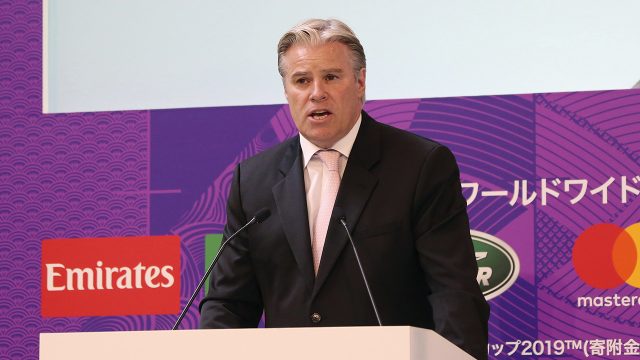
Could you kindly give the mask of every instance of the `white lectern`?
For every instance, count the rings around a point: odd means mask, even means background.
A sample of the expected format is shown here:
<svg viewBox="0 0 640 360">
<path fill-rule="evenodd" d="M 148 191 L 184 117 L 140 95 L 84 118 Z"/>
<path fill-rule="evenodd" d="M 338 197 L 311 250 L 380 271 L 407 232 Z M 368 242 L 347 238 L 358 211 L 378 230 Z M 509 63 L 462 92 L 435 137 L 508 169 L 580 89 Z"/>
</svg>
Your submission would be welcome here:
<svg viewBox="0 0 640 360">
<path fill-rule="evenodd" d="M 340 327 L 306 328 L 240 329 L 210 330 L 149 331 L 75 333 L 40 333 L 40 360 L 134 360 L 220 359 L 337 360 L 342 359 L 393 360 L 444 359 L 449 360 L 473 358 L 433 331 L 406 326 L 388 327 Z"/>
</svg>

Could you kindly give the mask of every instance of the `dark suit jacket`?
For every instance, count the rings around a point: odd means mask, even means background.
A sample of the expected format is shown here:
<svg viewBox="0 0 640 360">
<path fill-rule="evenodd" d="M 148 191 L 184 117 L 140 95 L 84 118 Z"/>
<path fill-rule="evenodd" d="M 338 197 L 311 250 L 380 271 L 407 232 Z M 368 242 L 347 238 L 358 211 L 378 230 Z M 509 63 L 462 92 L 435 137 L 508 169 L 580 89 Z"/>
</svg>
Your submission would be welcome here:
<svg viewBox="0 0 640 360">
<path fill-rule="evenodd" d="M 477 358 L 486 358 L 488 306 L 476 282 L 477 266 L 470 236 L 465 200 L 461 193 L 459 173 L 454 157 L 446 147 L 407 132 L 376 122 L 363 112 L 362 123 L 347 163 L 335 204 L 344 211 L 384 325 L 408 325 L 432 329 Z M 264 206 L 272 211 L 271 217 L 263 223 L 252 226 L 241 236 L 230 242 L 212 273 L 210 291 L 201 303 L 201 328 L 256 327 L 264 309 L 266 327 L 294 327 L 376 325 L 376 319 L 345 231 L 337 221 L 331 221 L 317 277 L 313 271 L 301 149 L 297 136 L 240 164 L 235 171 L 228 202 L 226 236 L 233 233 Z M 321 316 L 319 323 L 311 320 L 313 312 Z"/>
</svg>

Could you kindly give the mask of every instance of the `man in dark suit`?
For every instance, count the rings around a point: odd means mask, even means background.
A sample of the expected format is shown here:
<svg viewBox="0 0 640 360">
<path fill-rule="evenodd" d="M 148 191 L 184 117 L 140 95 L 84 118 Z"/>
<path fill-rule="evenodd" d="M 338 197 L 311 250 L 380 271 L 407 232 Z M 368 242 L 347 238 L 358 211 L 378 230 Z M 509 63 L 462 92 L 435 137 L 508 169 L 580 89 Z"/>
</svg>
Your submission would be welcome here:
<svg viewBox="0 0 640 360">
<path fill-rule="evenodd" d="M 279 67 L 291 113 L 300 135 L 241 163 L 235 171 L 228 202 L 226 237 L 236 231 L 260 209 L 266 207 L 273 212 L 270 220 L 252 227 L 229 244 L 212 274 L 210 290 L 201 303 L 201 328 L 256 327 L 264 309 L 266 327 L 376 325 L 376 318 L 345 230 L 336 219 L 336 212 L 342 212 L 352 234 L 383 325 L 409 325 L 432 329 L 477 358 L 486 358 L 488 306 L 476 282 L 477 266 L 470 236 L 465 200 L 461 193 L 459 173 L 454 157 L 445 146 L 377 122 L 363 111 L 366 72 L 364 52 L 359 41 L 346 25 L 336 20 L 310 20 L 295 27 L 282 37 L 278 47 Z"/>
</svg>

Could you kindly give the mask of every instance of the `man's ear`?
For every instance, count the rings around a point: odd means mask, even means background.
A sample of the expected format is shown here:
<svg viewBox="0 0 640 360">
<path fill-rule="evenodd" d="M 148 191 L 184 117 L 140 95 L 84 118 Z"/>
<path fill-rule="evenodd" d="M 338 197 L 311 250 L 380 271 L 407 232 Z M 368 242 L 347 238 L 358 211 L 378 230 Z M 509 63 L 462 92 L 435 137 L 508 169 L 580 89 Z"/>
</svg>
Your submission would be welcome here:
<svg viewBox="0 0 640 360">
<path fill-rule="evenodd" d="M 359 75 L 357 79 L 357 84 L 359 96 L 364 103 L 366 84 L 366 68 L 363 68 L 359 70 Z"/>
<path fill-rule="evenodd" d="M 366 68 L 363 68 L 359 70 L 358 83 L 358 88 L 361 92 L 361 95 L 364 95 L 364 91 L 366 87 Z"/>
<path fill-rule="evenodd" d="M 286 86 L 285 79 L 283 76 L 282 79 L 283 89 L 285 97 L 287 100 L 288 101 L 287 87 Z"/>
</svg>

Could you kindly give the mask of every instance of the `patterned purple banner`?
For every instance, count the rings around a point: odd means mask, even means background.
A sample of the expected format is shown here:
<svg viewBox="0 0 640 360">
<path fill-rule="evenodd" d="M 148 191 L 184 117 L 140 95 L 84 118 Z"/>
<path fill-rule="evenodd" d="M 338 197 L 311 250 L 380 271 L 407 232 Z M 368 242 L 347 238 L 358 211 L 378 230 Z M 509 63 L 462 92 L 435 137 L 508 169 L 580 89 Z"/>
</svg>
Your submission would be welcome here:
<svg viewBox="0 0 640 360">
<path fill-rule="evenodd" d="M 610 224 L 640 249 L 640 233 L 634 227 L 640 216 L 640 90 L 376 101 L 368 102 L 365 109 L 378 120 L 449 145 L 457 157 L 473 230 L 506 246 L 505 254 L 512 254 L 516 278 L 503 284 L 491 298 L 490 342 L 488 349 L 491 358 L 628 358 L 640 355 L 640 295 L 638 258 L 616 250 L 624 240 L 591 238 L 598 224 Z M 220 233 L 225 222 L 225 207 L 232 171 L 237 163 L 297 133 L 286 105 L 46 115 L 41 112 L 42 3 L 20 0 L 0 2 L 0 359 L 37 359 L 39 332 L 60 332 L 170 329 L 175 315 L 143 315 L 67 318 L 42 318 L 41 313 L 41 241 L 47 239 L 176 234 L 181 240 L 181 302 L 183 306 L 204 271 L 205 236 Z M 597 275 L 582 274 L 579 265 L 600 253 L 613 254 L 610 261 L 622 279 L 619 285 L 609 288 L 594 287 Z M 185 328 L 196 328 L 199 315 L 194 307 L 182 323 Z M 576 242 L 587 244 L 584 252 L 574 256 Z M 495 275 L 501 270 L 495 263 L 491 269 Z M 494 279 L 485 272 L 487 284 Z"/>
</svg>

